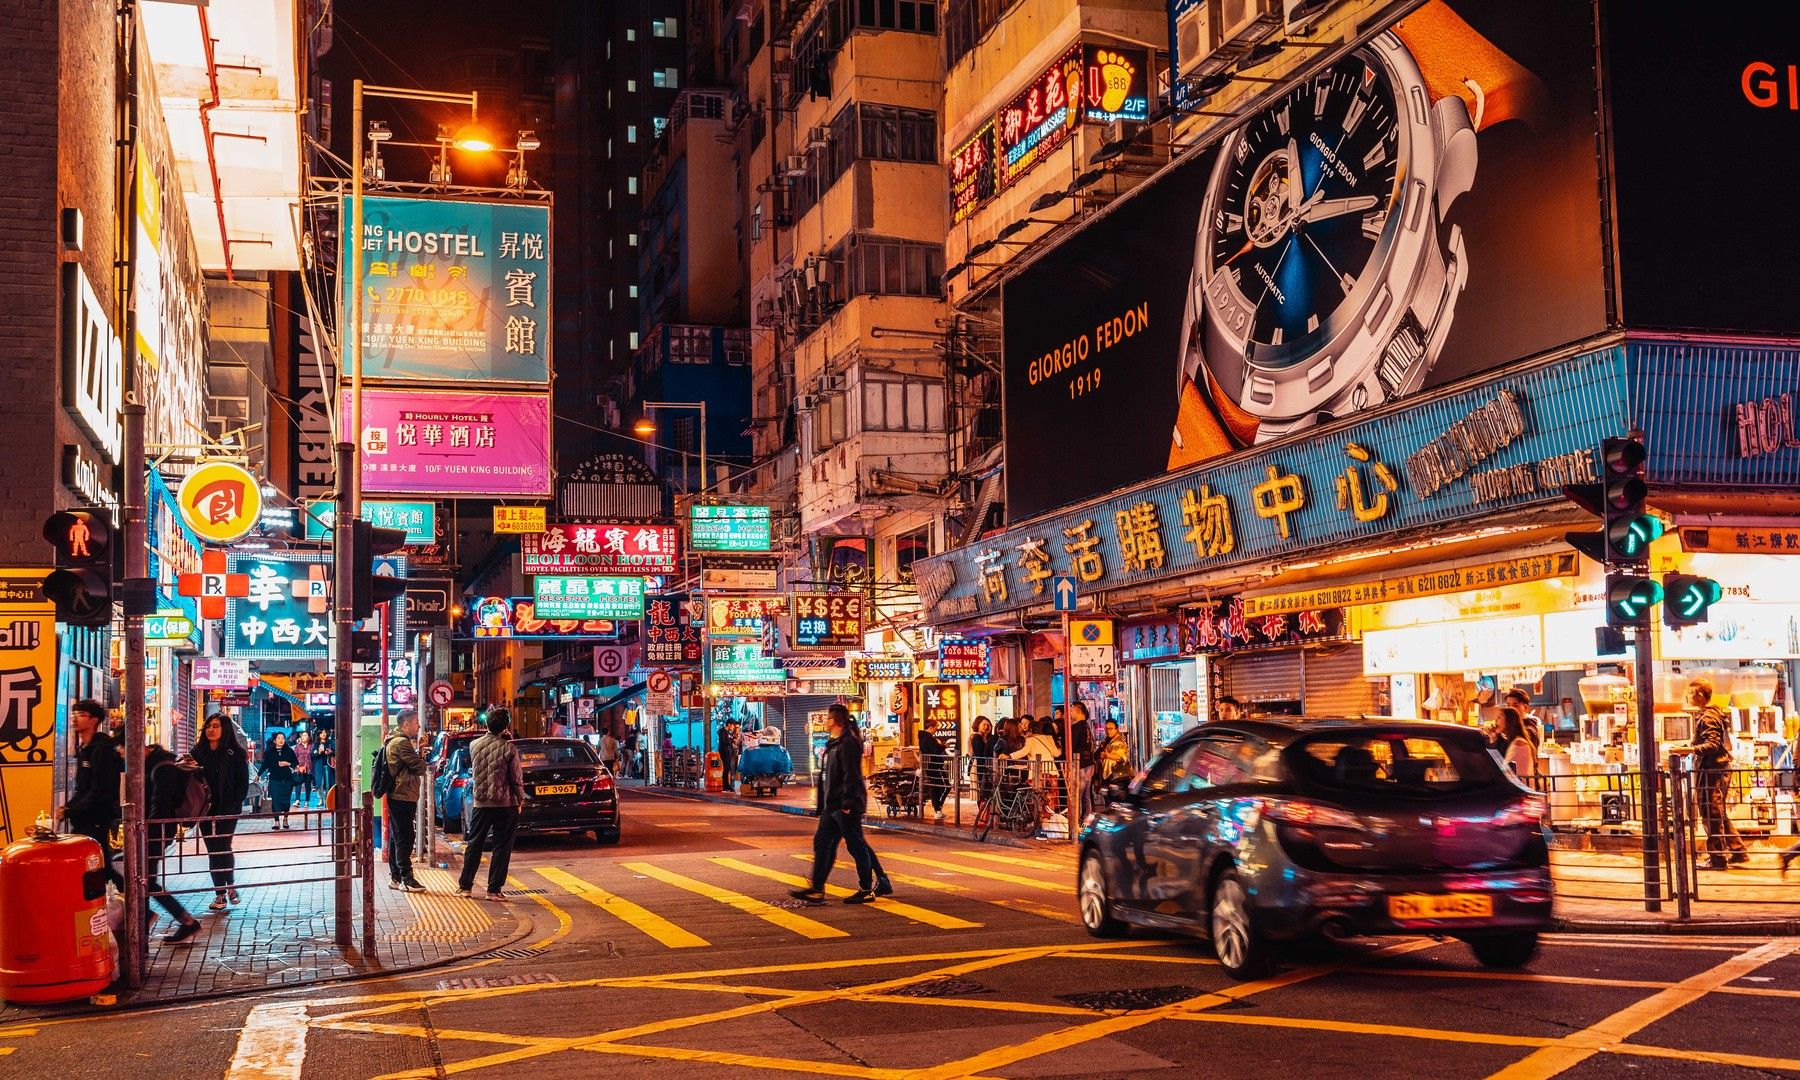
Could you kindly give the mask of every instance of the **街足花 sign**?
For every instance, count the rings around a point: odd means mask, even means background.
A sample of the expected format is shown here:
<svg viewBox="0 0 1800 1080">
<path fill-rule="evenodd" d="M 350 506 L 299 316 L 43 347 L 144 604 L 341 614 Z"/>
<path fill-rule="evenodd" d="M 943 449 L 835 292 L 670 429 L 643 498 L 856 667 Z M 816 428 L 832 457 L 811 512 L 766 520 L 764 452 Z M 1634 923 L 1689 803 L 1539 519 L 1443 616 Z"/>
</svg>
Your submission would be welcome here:
<svg viewBox="0 0 1800 1080">
<path fill-rule="evenodd" d="M 378 527 L 404 531 L 407 544 L 430 544 L 436 541 L 436 503 L 429 501 L 404 502 L 390 501 L 364 501 L 360 507 L 360 518 Z M 303 515 L 305 539 L 329 538 L 335 523 L 335 502 L 319 501 L 309 505 Z"/>
<path fill-rule="evenodd" d="M 330 554 L 234 553 L 229 556 L 229 571 L 248 577 L 248 596 L 229 601 L 224 643 L 227 656 L 238 659 L 273 660 L 314 660 L 328 658 L 332 635 Z M 404 560 L 396 556 L 382 556 L 374 561 L 376 574 L 405 577 Z M 404 604 L 392 604 L 389 613 L 391 641 L 404 641 Z"/>
<path fill-rule="evenodd" d="M 766 552 L 771 550 L 772 540 L 770 507 L 764 505 L 693 505 L 690 509 L 690 546 L 694 552 Z"/>
<path fill-rule="evenodd" d="M 362 371 L 367 379 L 547 384 L 550 375 L 551 315 L 550 209 L 547 205 L 365 196 L 360 253 L 363 268 Z M 340 265 L 341 312 L 350 312 L 351 269 Z M 351 205 L 344 200 L 344 233 L 350 233 Z"/>
<path fill-rule="evenodd" d="M 478 496 L 548 496 L 551 492 L 550 435 L 550 400 L 548 394 L 372 389 L 363 393 L 362 472 L 364 491 L 405 495 Z M 351 421 L 350 395 L 343 395 L 341 416 L 346 432 Z"/>
<path fill-rule="evenodd" d="M 915 580 L 929 617 L 937 623 L 1029 607 L 1051 607 L 1056 578 L 1072 574 L 1082 592 L 1093 593 L 1218 569 L 1304 557 L 1304 553 L 1343 548 L 1416 528 L 1489 519 L 1524 506 L 1560 501 L 1563 485 L 1592 482 L 1598 476 L 1595 458 L 1600 439 L 1624 429 L 1625 349 L 1613 347 L 1509 371 L 1458 392 L 1388 407 L 1369 418 L 1332 425 L 1308 436 L 1247 452 L 1218 465 L 1195 466 L 1013 527 L 962 548 L 914 563 Z"/>
<path fill-rule="evenodd" d="M 547 576 L 534 577 L 534 605 L 539 617 L 547 619 L 640 619 L 644 610 L 645 583 L 641 577 L 618 577 Z"/>
</svg>

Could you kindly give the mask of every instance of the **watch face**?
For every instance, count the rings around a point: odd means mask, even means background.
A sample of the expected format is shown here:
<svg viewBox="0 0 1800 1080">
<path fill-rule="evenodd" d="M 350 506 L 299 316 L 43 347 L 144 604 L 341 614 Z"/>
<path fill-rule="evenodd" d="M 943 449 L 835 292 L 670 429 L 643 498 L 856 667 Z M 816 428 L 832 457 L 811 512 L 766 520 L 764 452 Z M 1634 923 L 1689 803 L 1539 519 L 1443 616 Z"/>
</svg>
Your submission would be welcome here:
<svg viewBox="0 0 1800 1080">
<path fill-rule="evenodd" d="M 1300 364 L 1358 314 L 1363 284 L 1374 277 L 1399 191 L 1406 148 L 1389 74 L 1371 52 L 1361 50 L 1298 86 L 1274 102 L 1226 142 L 1209 191 L 1201 245 L 1207 308 L 1233 336 L 1243 341 L 1248 362 L 1265 370 Z"/>
</svg>

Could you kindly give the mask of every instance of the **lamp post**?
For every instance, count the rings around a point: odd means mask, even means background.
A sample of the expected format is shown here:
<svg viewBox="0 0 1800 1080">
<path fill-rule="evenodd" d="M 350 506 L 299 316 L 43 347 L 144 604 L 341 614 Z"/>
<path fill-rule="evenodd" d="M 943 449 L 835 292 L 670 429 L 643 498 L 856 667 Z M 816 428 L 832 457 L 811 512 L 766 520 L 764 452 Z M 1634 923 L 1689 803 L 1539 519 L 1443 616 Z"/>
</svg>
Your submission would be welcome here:
<svg viewBox="0 0 1800 1080">
<path fill-rule="evenodd" d="M 646 401 L 641 404 L 647 414 L 634 423 L 633 432 L 641 438 L 650 438 L 656 434 L 656 425 L 648 414 L 659 409 L 697 409 L 699 414 L 699 442 L 698 451 L 701 483 L 696 494 L 705 494 L 711 485 L 707 469 L 707 407 L 704 401 L 689 402 L 677 401 L 668 402 Z M 687 486 L 684 467 L 684 488 Z"/>
<path fill-rule="evenodd" d="M 337 777 L 333 819 L 335 875 L 335 940 L 341 948 L 353 943 L 351 821 L 356 808 L 353 799 L 360 702 L 354 692 L 351 655 L 355 616 L 350 584 L 355 574 L 352 530 L 360 516 L 363 415 L 362 362 L 364 281 L 362 245 L 364 226 L 364 97 L 468 106 L 470 120 L 441 144 L 433 182 L 448 183 L 448 146 L 475 152 L 492 150 L 492 143 L 477 125 L 478 95 L 367 85 L 361 79 L 353 81 L 350 222 L 341 243 L 350 245 L 350 306 L 338 337 L 343 361 L 341 376 L 352 392 L 348 440 L 340 436 L 336 444 L 338 495 L 333 534 L 334 555 L 335 733 L 334 769 Z M 363 852 L 365 873 L 372 873 L 372 852 Z"/>
</svg>

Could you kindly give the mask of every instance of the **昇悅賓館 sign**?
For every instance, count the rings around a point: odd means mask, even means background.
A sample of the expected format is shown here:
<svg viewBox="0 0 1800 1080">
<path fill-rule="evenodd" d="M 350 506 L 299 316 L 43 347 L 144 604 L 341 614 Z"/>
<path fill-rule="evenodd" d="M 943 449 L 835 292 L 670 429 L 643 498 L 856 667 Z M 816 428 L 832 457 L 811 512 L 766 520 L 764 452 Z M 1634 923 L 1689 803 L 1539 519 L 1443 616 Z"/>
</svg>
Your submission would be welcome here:
<svg viewBox="0 0 1800 1080">
<path fill-rule="evenodd" d="M 363 491 L 373 494 L 453 496 L 548 496 L 551 492 L 550 435 L 550 400 L 547 394 L 384 389 L 365 389 L 361 450 Z M 341 414 L 347 429 L 351 414 L 350 397 L 345 394 Z"/>
<path fill-rule="evenodd" d="M 362 373 L 369 380 L 546 384 L 550 378 L 550 208 L 545 204 L 369 196 L 363 199 L 362 243 L 358 247 L 363 270 Z M 340 266 L 342 312 L 350 312 L 351 267 Z M 351 204 L 344 200 L 345 233 L 350 232 Z"/>
</svg>

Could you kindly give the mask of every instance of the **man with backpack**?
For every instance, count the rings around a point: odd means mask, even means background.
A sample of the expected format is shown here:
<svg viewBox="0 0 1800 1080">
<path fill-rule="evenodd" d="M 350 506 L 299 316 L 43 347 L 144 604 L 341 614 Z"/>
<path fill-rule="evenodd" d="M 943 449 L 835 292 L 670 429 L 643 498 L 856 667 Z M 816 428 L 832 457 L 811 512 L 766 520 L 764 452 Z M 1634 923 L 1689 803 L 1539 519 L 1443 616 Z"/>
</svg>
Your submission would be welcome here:
<svg viewBox="0 0 1800 1080">
<path fill-rule="evenodd" d="M 425 887 L 416 879 L 413 864 L 418 802 L 425 766 L 415 742 L 420 727 L 416 712 L 408 711 L 400 715 L 398 729 L 390 735 L 381 752 L 380 764 L 384 764 L 387 781 L 386 797 L 386 837 L 391 889 L 423 893 Z"/>
<path fill-rule="evenodd" d="M 203 927 L 174 894 L 165 889 L 158 878 L 163 858 L 170 844 L 179 840 L 183 823 L 196 821 L 210 813 L 211 794 L 198 766 L 189 759 L 179 759 L 172 752 L 155 743 L 143 748 L 148 810 L 146 828 L 146 902 L 143 916 L 147 925 L 153 916 L 149 904 L 153 899 L 178 925 L 161 939 L 167 945 L 187 944 Z"/>
</svg>

